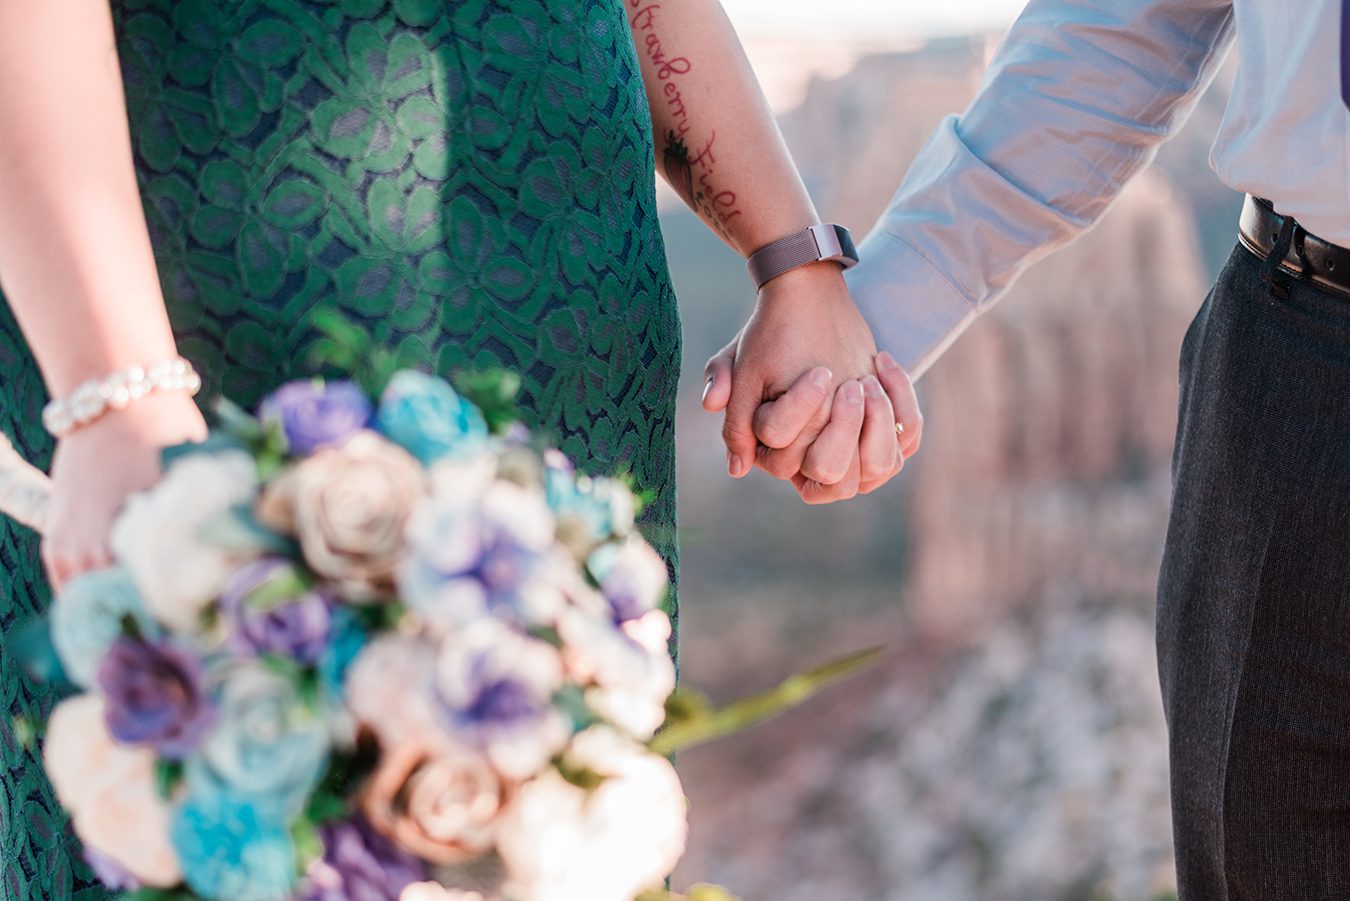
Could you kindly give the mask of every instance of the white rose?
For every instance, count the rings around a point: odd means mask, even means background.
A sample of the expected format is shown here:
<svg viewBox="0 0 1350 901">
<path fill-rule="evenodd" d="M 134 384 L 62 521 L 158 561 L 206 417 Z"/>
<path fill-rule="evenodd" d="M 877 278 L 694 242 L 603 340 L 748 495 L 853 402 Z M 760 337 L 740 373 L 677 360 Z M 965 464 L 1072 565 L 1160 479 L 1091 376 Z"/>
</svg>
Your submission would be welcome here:
<svg viewBox="0 0 1350 901">
<path fill-rule="evenodd" d="M 177 857 L 169 841 L 169 808 L 156 789 L 154 752 L 150 748 L 118 745 L 106 731 L 103 698 L 87 693 L 65 701 L 56 708 L 49 720 L 43 758 L 58 799 L 71 815 L 74 831 L 85 844 L 113 859 L 143 883 L 152 886 L 171 886 L 183 879 Z"/>
<path fill-rule="evenodd" d="M 370 729 L 385 747 L 394 747 L 407 743 L 421 741 L 441 732 L 432 703 L 434 678 L 438 651 L 436 646 L 424 640 L 400 635 L 386 635 L 378 638 L 362 649 L 348 671 L 346 679 L 347 709 L 359 724 Z"/>
<path fill-rule="evenodd" d="M 577 736 L 568 752 L 568 762 L 606 777 L 598 787 L 589 792 L 566 781 L 554 770 L 524 785 L 502 816 L 497 847 L 509 873 L 508 895 L 534 901 L 631 901 L 639 893 L 658 886 L 683 855 L 687 834 L 686 802 L 678 777 L 669 762 L 604 727 L 594 727 Z"/>
<path fill-rule="evenodd" d="M 559 621 L 559 633 L 564 642 L 563 655 L 569 678 L 586 687 L 585 700 L 593 712 L 639 740 L 649 739 L 665 720 L 665 702 L 676 686 L 675 668 L 666 647 L 671 631 L 669 619 L 663 612 L 654 610 L 639 619 L 616 626 L 610 619 L 591 616 L 579 610 L 570 610 Z"/>
<path fill-rule="evenodd" d="M 222 548 L 202 538 L 202 528 L 237 505 L 251 503 L 259 487 L 254 459 L 240 450 L 215 453 L 195 453 L 178 459 L 154 487 L 130 498 L 112 528 L 110 540 L 113 553 L 131 574 L 150 613 L 170 629 L 190 634 L 199 630 L 201 611 L 218 596 L 232 572 L 257 553 Z"/>
</svg>

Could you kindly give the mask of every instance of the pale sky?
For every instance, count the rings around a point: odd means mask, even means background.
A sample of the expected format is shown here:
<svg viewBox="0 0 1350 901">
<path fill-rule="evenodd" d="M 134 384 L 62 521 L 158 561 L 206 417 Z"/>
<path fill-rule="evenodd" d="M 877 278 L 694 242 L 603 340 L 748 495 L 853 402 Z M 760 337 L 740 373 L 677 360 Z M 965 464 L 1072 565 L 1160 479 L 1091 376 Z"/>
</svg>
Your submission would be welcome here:
<svg viewBox="0 0 1350 901">
<path fill-rule="evenodd" d="M 776 39 L 814 36 L 836 39 L 862 38 L 904 40 L 927 36 L 1007 28 L 1027 0 L 721 0 L 745 40 Z"/>
<path fill-rule="evenodd" d="M 836 78 L 848 72 L 863 55 L 916 48 L 927 38 L 952 34 L 1001 33 L 1011 24 L 1027 0 L 721 0 L 736 27 L 771 105 L 781 113 L 799 104 L 812 78 Z"/>
</svg>

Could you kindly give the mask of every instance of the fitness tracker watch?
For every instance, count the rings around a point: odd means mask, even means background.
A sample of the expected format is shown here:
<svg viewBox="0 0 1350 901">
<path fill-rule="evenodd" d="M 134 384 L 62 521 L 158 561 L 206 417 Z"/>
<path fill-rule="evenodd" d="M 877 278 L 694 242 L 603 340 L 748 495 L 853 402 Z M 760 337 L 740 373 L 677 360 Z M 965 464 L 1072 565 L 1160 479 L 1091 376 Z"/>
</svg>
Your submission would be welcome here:
<svg viewBox="0 0 1350 901">
<path fill-rule="evenodd" d="M 789 271 L 819 261 L 837 262 L 845 270 L 858 263 L 858 255 L 852 238 L 847 228 L 832 224 L 812 225 L 804 230 L 773 242 L 751 254 L 747 261 L 749 272 L 758 289 L 771 280 Z"/>
</svg>

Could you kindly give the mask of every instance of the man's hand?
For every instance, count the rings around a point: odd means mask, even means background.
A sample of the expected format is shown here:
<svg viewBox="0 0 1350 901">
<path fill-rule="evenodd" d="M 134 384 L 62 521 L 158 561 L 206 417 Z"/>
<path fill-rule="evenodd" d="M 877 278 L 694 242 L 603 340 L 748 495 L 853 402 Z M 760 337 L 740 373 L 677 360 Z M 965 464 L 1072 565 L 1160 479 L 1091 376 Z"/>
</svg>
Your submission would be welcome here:
<svg viewBox="0 0 1350 901">
<path fill-rule="evenodd" d="M 900 471 L 905 457 L 917 450 L 922 424 L 912 386 L 902 370 L 885 354 L 874 374 L 875 345 L 870 331 L 850 299 L 839 268 L 825 262 L 792 271 L 765 285 L 753 316 L 741 334 L 707 363 L 704 407 L 711 412 L 726 410 L 723 434 L 728 450 L 728 472 L 740 478 L 756 465 L 779 478 L 791 480 L 806 503 L 827 503 L 874 490 Z M 897 437 L 896 422 L 904 424 L 905 432 Z"/>
</svg>

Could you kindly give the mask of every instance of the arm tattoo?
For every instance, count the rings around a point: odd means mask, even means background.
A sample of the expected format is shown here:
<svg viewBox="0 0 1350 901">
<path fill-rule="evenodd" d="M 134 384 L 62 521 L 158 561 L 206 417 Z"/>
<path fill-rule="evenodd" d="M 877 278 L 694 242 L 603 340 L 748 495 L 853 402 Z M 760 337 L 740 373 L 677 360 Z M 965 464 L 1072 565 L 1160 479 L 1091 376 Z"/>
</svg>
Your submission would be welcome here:
<svg viewBox="0 0 1350 901">
<path fill-rule="evenodd" d="M 639 51 L 645 54 L 659 83 L 659 90 L 652 88 L 649 93 L 663 103 L 669 120 L 662 152 L 662 167 L 671 185 L 686 203 L 705 218 L 726 238 L 729 223 L 742 214 L 735 192 L 717 186 L 715 148 L 717 133 L 713 129 L 701 143 L 693 136 L 689 113 L 683 98 L 682 78 L 693 72 L 694 66 L 687 57 L 670 55 L 664 48 L 659 28 L 661 4 L 642 0 L 626 0 L 632 14 L 630 22 Z"/>
</svg>

